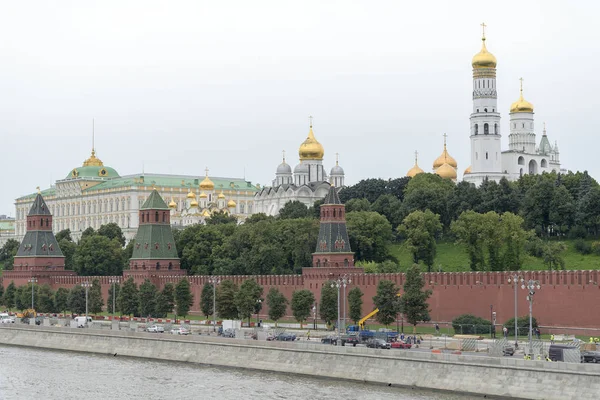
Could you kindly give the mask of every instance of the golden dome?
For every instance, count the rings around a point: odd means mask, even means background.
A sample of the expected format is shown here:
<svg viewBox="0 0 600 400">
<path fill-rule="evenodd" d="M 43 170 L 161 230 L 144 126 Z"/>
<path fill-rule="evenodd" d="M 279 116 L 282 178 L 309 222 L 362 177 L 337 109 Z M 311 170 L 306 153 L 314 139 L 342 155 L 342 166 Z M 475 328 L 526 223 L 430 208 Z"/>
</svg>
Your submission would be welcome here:
<svg viewBox="0 0 600 400">
<path fill-rule="evenodd" d="M 98 158 L 95 155 L 95 151 L 96 150 L 92 149 L 91 155 L 88 159 L 84 161 L 83 166 L 84 167 L 91 166 L 95 166 L 97 167 L 102 166 L 104 165 L 102 161 Z"/>
<path fill-rule="evenodd" d="M 206 198 L 209 196 L 205 195 L 207 194 L 203 192 L 198 196 L 201 198 Z"/>
<path fill-rule="evenodd" d="M 472 170 L 471 166 L 467 167 L 464 171 L 464 175 L 471 174 Z"/>
<path fill-rule="evenodd" d="M 446 163 L 450 165 L 451 167 L 456 168 L 457 168 L 457 163 L 455 159 L 451 156 L 449 154 L 447 151 L 446 140 L 446 134 L 444 134 L 444 148 L 442 154 L 435 160 L 433 164 L 433 168 L 434 170 Z"/>
<path fill-rule="evenodd" d="M 456 180 L 457 176 L 456 170 L 452 166 L 447 163 L 445 163 L 436 169 L 435 173 L 441 177 L 447 179 Z"/>
<path fill-rule="evenodd" d="M 224 196 L 223 191 L 221 191 L 218 196 L 218 199 L 225 199 L 225 194 Z"/>
<path fill-rule="evenodd" d="M 407 172 L 406 176 L 411 177 L 411 178 L 418 174 L 423 173 L 425 172 L 418 166 L 417 158 L 418 154 L 415 150 L 415 163 L 413 167 Z"/>
<path fill-rule="evenodd" d="M 301 145 L 299 149 L 299 154 L 300 160 L 322 160 L 324 155 L 324 149 L 322 145 L 317 141 L 314 135 L 311 123 L 308 136 L 304 142 Z"/>
<path fill-rule="evenodd" d="M 168 203 L 169 208 L 175 209 L 177 206 L 177 205 L 172 198 L 169 204 Z"/>
<path fill-rule="evenodd" d="M 204 209 L 204 211 L 200 214 L 204 217 L 210 217 L 211 214 L 209 213 L 208 209 Z"/>
<path fill-rule="evenodd" d="M 236 207 L 236 202 L 232 199 L 228 201 L 227 206 L 228 208 L 232 208 Z"/>
<path fill-rule="evenodd" d="M 206 170 L 206 174 L 204 179 L 200 184 L 200 189 L 210 191 L 214 190 L 214 184 L 210 179 L 208 176 L 208 167 Z"/>
<path fill-rule="evenodd" d="M 190 207 L 198 207 L 198 203 L 195 199 L 190 202 Z"/>
<path fill-rule="evenodd" d="M 195 193 L 190 189 L 187 195 L 187 198 L 190 199 L 194 199 L 195 197 Z"/>
<path fill-rule="evenodd" d="M 513 103 L 512 104 L 510 108 L 510 113 L 532 113 L 534 110 L 534 105 L 524 99 L 523 94 L 523 90 L 522 83 L 523 79 L 521 78 L 521 82 L 520 95 L 519 100 Z"/>
<path fill-rule="evenodd" d="M 485 22 L 481 24 L 483 30 L 482 33 L 482 47 L 479 53 L 474 56 L 472 60 L 472 67 L 475 69 L 492 68 L 496 68 L 497 61 L 494 55 L 488 52 L 485 43 L 486 38 L 485 37 L 485 26 L 486 28 Z"/>
</svg>

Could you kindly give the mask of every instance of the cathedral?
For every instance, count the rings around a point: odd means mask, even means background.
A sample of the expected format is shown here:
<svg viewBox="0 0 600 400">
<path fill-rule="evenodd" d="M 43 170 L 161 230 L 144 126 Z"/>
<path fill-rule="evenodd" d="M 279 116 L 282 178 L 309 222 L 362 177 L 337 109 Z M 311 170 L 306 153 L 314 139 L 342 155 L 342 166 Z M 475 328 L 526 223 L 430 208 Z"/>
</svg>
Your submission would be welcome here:
<svg viewBox="0 0 600 400">
<path fill-rule="evenodd" d="M 271 186 L 264 187 L 257 192 L 254 199 L 255 212 L 270 215 L 277 215 L 282 207 L 289 201 L 300 201 L 308 207 L 312 206 L 315 201 L 323 199 L 328 193 L 331 186 L 338 187 L 343 187 L 345 174 L 336 157 L 336 162 L 328 177 L 323 164 L 324 148 L 315 138 L 311 121 L 307 139 L 299 147 L 299 163 L 292 172 L 292 168 L 286 161 L 284 153 L 282 163 L 278 166 Z"/>
<path fill-rule="evenodd" d="M 534 105 L 524 98 L 522 78 L 519 98 L 510 107 L 509 114 L 510 120 L 508 137 L 509 141 L 508 150 L 502 150 L 501 136 L 500 111 L 497 105 L 496 71 L 497 63 L 496 57 L 487 50 L 484 30 L 481 50 L 472 58 L 473 84 L 472 92 L 473 108 L 470 117 L 470 141 L 471 155 L 470 166 L 465 169 L 462 180 L 479 185 L 486 179 L 498 181 L 504 177 L 511 181 L 518 180 L 523 174 L 540 174 L 544 172 L 564 172 L 561 168 L 558 146 L 556 142 L 552 145 L 547 135 L 545 125 L 539 143 L 537 142 L 534 126 Z M 458 166 L 456 160 L 449 155 L 446 146 L 446 139 L 444 134 L 444 150 L 433 165 L 433 171 L 442 177 L 456 181 Z M 415 165 L 406 173 L 411 177 L 424 171 L 419 167 L 415 156 Z"/>
</svg>

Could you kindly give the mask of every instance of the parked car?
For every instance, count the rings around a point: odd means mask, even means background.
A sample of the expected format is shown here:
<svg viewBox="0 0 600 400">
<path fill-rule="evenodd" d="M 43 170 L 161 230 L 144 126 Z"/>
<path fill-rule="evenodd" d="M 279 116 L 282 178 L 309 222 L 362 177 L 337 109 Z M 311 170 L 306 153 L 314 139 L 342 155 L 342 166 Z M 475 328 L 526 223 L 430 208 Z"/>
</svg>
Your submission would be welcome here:
<svg viewBox="0 0 600 400">
<path fill-rule="evenodd" d="M 351 345 L 354 347 L 356 347 L 356 345 L 360 343 L 360 341 L 358 337 L 354 336 L 347 336 L 349 337 L 342 338 L 342 346 Z"/>
<path fill-rule="evenodd" d="M 412 346 L 413 345 L 400 340 L 396 341 L 391 343 L 391 348 L 408 349 L 410 349 Z"/>
<path fill-rule="evenodd" d="M 156 333 L 164 333 L 164 327 L 159 325 L 152 325 L 146 329 L 147 332 Z"/>
<path fill-rule="evenodd" d="M 515 351 L 514 347 L 512 346 L 504 346 L 503 349 L 503 356 L 513 356 Z"/>
<path fill-rule="evenodd" d="M 234 329 L 228 328 L 229 329 L 225 329 L 222 333 L 221 336 L 227 338 L 234 338 L 236 337 L 236 333 Z"/>
<path fill-rule="evenodd" d="M 41 317 L 35 317 L 35 325 L 41 325 L 42 323 L 43 318 Z M 30 324 L 30 319 L 29 317 L 25 317 L 21 319 L 21 323 L 26 324 Z"/>
<path fill-rule="evenodd" d="M 296 339 L 296 335 L 288 333 L 281 333 L 276 336 L 275 340 L 282 341 L 295 341 Z"/>
<path fill-rule="evenodd" d="M 321 339 L 321 343 L 325 344 L 336 345 L 337 345 L 337 337 L 333 336 L 328 336 Z"/>
<path fill-rule="evenodd" d="M 366 344 L 367 347 L 370 348 L 386 349 L 390 349 L 391 347 L 390 343 L 389 343 L 382 339 L 369 339 Z"/>
<path fill-rule="evenodd" d="M 170 333 L 172 334 L 179 335 L 189 335 L 190 333 L 190 331 L 185 328 L 181 327 L 176 328 L 172 329 L 171 329 Z"/>
<path fill-rule="evenodd" d="M 15 323 L 15 317 L 13 316 L 11 316 L 7 313 L 0 313 L 0 323 L 4 324 L 9 323 Z"/>
<path fill-rule="evenodd" d="M 583 362 L 588 363 L 588 362 L 595 363 L 600 363 L 600 351 L 586 351 L 582 353 Z"/>
<path fill-rule="evenodd" d="M 269 334 L 266 339 L 268 341 L 272 341 L 276 340 L 276 336 L 272 334 Z"/>
</svg>

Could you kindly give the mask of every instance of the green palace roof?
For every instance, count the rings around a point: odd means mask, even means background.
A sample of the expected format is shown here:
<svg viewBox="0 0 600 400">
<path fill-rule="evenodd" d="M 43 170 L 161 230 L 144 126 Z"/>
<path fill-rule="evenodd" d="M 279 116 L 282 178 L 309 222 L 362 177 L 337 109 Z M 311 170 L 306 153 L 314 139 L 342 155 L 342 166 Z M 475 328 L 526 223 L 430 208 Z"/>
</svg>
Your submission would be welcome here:
<svg viewBox="0 0 600 400">
<path fill-rule="evenodd" d="M 100 166 L 85 166 L 74 168 L 64 179 L 89 178 L 113 178 L 120 177 L 116 170 L 110 167 Z"/>
</svg>

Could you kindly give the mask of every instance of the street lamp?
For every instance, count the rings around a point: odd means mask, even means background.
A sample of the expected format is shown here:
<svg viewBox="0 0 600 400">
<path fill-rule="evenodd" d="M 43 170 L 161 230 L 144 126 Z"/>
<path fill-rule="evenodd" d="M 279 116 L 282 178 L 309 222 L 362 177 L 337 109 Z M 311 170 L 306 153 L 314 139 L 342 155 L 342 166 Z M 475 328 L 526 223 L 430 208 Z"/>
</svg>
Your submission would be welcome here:
<svg viewBox="0 0 600 400">
<path fill-rule="evenodd" d="M 523 283 L 524 279 L 516 274 L 515 274 L 511 277 L 509 277 L 507 281 L 509 284 L 512 283 L 514 284 L 514 306 L 515 314 L 514 318 L 515 328 L 515 350 L 518 346 L 518 322 L 517 299 L 517 290 L 518 284 L 519 282 Z"/>
<path fill-rule="evenodd" d="M 317 309 L 316 307 L 316 303 L 315 303 L 312 308 L 313 316 L 313 329 L 315 330 L 317 329 L 316 318 L 316 313 Z"/>
<path fill-rule="evenodd" d="M 32 290 L 31 295 L 31 308 L 33 311 L 34 307 L 34 284 L 38 281 L 37 278 L 32 277 L 32 278 L 29 279 L 28 282 L 31 283 Z"/>
<path fill-rule="evenodd" d="M 337 288 L 337 316 L 338 336 L 337 345 L 341 347 L 341 331 L 340 308 L 340 287 L 345 295 L 345 287 L 352 282 L 345 274 L 343 277 L 340 277 L 336 280 L 332 282 L 331 287 L 333 288 Z M 345 298 L 344 301 L 345 303 Z"/>
<path fill-rule="evenodd" d="M 86 288 L 85 289 L 85 313 L 86 319 L 87 321 L 88 311 L 88 291 L 91 286 L 92 286 L 91 283 L 87 282 L 87 281 L 82 283 L 82 287 Z M 86 323 L 87 325 L 87 322 Z"/>
<path fill-rule="evenodd" d="M 112 284 L 112 294 L 113 300 L 112 298 L 113 306 L 113 310 L 112 311 L 113 317 L 114 319 L 115 311 L 115 284 L 117 284 L 120 282 L 119 278 L 109 278 L 109 283 Z"/>
<path fill-rule="evenodd" d="M 521 289 L 528 290 L 529 293 L 526 300 L 529 300 L 529 352 L 532 353 L 532 309 L 533 297 L 535 294 L 535 289 L 540 290 L 541 286 L 539 281 L 530 279 L 529 281 L 525 282 L 521 285 Z"/>
<path fill-rule="evenodd" d="M 261 307 L 262 299 L 257 299 L 256 302 L 256 317 L 257 321 L 256 326 L 258 329 L 259 325 L 259 314 Z"/>
<path fill-rule="evenodd" d="M 213 288 L 213 331 L 216 332 L 216 287 L 220 282 L 219 278 L 213 277 L 208 278 L 208 282 L 212 284 Z"/>
</svg>

